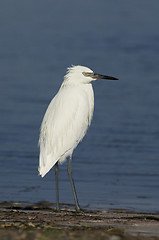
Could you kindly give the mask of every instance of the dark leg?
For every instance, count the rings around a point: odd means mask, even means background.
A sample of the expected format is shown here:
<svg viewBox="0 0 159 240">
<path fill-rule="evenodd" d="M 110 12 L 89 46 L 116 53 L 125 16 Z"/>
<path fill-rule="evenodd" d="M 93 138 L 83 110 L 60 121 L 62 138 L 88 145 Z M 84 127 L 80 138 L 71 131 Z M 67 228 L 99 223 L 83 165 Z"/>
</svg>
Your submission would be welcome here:
<svg viewBox="0 0 159 240">
<path fill-rule="evenodd" d="M 70 156 L 68 166 L 68 173 L 70 180 L 72 189 L 75 202 L 75 207 L 77 211 L 80 211 L 80 207 L 78 201 L 76 192 L 74 182 L 72 176 L 72 156 Z"/>
<path fill-rule="evenodd" d="M 55 173 L 56 187 L 56 210 L 59 211 L 60 211 L 59 202 L 59 195 L 58 180 L 58 174 L 59 172 L 58 161 L 55 165 Z"/>
</svg>

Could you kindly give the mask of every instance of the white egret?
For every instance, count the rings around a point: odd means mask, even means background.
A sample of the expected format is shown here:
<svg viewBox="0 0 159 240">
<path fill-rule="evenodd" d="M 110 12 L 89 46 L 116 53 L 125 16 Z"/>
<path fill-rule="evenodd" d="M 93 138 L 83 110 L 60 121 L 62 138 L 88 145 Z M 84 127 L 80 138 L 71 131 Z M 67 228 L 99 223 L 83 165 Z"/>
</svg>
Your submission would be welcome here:
<svg viewBox="0 0 159 240">
<path fill-rule="evenodd" d="M 39 166 L 39 174 L 43 177 L 55 164 L 56 195 L 56 209 L 60 211 L 59 201 L 58 178 L 58 174 L 59 170 L 58 163 L 63 163 L 69 156 L 68 169 L 68 173 L 70 180 L 74 197 L 76 210 L 80 210 L 73 179 L 72 176 L 72 155 L 74 150 L 85 135 L 88 128 L 91 123 L 94 107 L 94 94 L 91 82 L 100 79 L 119 80 L 116 78 L 112 77 L 94 73 L 91 69 L 83 66 L 71 66 L 68 70 L 64 78 L 64 80 L 57 94 L 52 100 L 49 105 L 42 121 L 39 142 L 40 149 Z"/>
</svg>

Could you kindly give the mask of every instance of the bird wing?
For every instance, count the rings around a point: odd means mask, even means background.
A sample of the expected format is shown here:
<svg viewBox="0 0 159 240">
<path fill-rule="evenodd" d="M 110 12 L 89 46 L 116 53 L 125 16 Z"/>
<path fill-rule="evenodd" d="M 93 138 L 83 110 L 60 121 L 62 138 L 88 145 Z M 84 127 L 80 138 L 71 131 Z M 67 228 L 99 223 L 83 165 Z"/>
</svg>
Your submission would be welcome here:
<svg viewBox="0 0 159 240">
<path fill-rule="evenodd" d="M 39 141 L 40 147 L 40 151 L 39 172 L 42 177 L 52 168 L 57 161 L 62 163 L 68 156 L 72 155 L 74 149 L 84 136 L 87 130 L 88 126 L 90 122 L 90 105 L 89 101 L 88 96 L 84 90 L 76 87 L 61 87 L 59 91 L 49 105 L 44 117 L 41 127 L 40 137 Z"/>
</svg>

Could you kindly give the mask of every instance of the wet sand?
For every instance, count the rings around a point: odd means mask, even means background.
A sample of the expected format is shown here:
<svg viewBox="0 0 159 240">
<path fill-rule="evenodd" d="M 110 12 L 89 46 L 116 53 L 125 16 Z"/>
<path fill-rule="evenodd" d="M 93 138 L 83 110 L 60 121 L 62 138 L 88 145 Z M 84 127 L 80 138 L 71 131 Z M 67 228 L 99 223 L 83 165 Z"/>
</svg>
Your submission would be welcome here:
<svg viewBox="0 0 159 240">
<path fill-rule="evenodd" d="M 111 211 L 95 211 L 83 210 L 77 213 L 73 208 L 73 205 L 63 204 L 60 212 L 56 212 L 53 204 L 46 202 L 42 202 L 35 204 L 29 204 L 4 202 L 0 204 L 0 239 L 19 239 L 23 240 L 28 239 L 37 239 L 41 240 L 58 239 L 109 239 L 113 240 L 128 239 L 159 239 L 159 214 L 135 213 L 121 210 Z"/>
</svg>

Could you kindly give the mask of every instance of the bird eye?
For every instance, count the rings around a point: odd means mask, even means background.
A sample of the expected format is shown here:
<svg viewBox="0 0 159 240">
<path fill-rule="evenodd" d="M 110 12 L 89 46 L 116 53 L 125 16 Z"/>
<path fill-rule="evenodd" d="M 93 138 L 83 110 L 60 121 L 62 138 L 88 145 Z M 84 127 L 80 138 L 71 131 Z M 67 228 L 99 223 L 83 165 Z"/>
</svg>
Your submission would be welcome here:
<svg viewBox="0 0 159 240">
<path fill-rule="evenodd" d="M 85 77 L 89 77 L 90 75 L 90 73 L 86 72 L 82 72 L 82 73 Z"/>
</svg>

